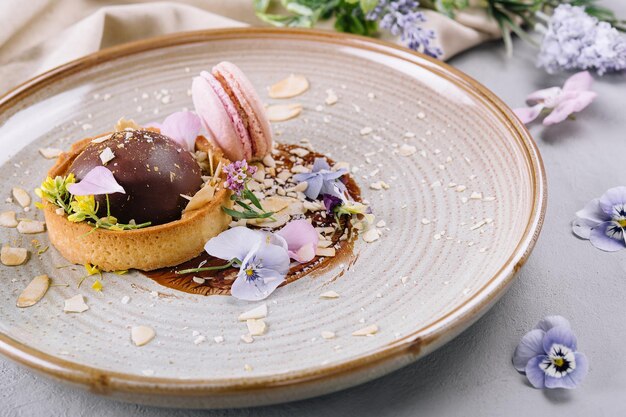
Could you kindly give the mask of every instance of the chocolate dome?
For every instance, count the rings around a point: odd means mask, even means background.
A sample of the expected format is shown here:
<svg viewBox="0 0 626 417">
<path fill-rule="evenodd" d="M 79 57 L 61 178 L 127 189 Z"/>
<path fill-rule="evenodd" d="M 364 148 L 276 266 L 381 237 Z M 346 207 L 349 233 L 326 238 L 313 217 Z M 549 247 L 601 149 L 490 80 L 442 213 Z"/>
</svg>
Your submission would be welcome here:
<svg viewBox="0 0 626 417">
<path fill-rule="evenodd" d="M 91 142 L 74 161 L 69 169 L 79 182 L 93 167 L 104 165 L 100 155 L 110 154 L 107 148 L 115 155 L 105 165 L 113 174 L 118 183 L 125 189 L 126 194 L 117 193 L 109 195 L 111 215 L 116 217 L 120 223 L 129 223 L 133 218 L 136 223 L 150 222 L 154 225 L 165 223 L 179 219 L 188 201 L 179 195 L 193 196 L 202 186 L 201 169 L 190 153 L 182 149 L 180 145 L 167 137 L 151 131 L 138 130 L 116 132 L 108 139 L 100 143 Z M 106 216 L 106 203 L 105 196 L 95 196 L 100 205 L 98 216 Z"/>
</svg>

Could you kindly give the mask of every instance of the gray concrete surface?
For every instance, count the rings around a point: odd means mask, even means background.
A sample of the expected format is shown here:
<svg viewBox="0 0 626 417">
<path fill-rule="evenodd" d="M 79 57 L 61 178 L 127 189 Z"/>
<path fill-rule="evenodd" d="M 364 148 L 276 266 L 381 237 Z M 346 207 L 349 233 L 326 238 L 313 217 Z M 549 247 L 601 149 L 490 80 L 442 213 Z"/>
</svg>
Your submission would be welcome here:
<svg viewBox="0 0 626 417">
<path fill-rule="evenodd" d="M 159 409 L 116 402 L 56 383 L 25 370 L 4 359 L 0 359 L 0 416 L 175 416 L 296 416 L 471 416 L 626 416 L 626 331 L 624 327 L 626 283 L 626 251 L 610 254 L 599 251 L 571 234 L 570 223 L 577 209 L 612 186 L 626 185 L 626 116 L 626 74 L 602 76 L 594 86 L 599 99 L 574 120 L 547 129 L 537 125 L 531 129 L 543 156 L 547 173 L 549 196 L 545 226 L 533 254 L 509 292 L 478 322 L 458 338 L 421 361 L 380 379 L 345 391 L 305 401 L 255 409 L 204 411 Z M 579 348 L 590 358 L 590 371 L 583 384 L 572 392 L 534 390 L 511 366 L 511 355 L 521 335 L 547 314 L 560 314 L 570 319 L 579 339 Z M 499 42 L 485 45 L 457 57 L 451 63 L 486 85 L 512 106 L 521 105 L 526 94 L 538 88 L 562 84 L 567 75 L 549 76 L 533 67 L 535 50 L 517 41 L 514 59 L 507 59 Z M 602 2 L 626 17 L 626 1 L 613 0 Z"/>
</svg>

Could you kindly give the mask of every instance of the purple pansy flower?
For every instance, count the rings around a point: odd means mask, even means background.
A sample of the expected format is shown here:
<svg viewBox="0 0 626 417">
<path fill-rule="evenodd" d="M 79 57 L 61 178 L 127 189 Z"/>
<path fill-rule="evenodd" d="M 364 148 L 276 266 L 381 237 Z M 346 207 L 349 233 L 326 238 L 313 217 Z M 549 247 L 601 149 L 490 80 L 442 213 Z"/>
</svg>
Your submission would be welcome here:
<svg viewBox="0 0 626 417">
<path fill-rule="evenodd" d="M 626 238 L 624 229 L 626 226 L 626 187 L 620 186 L 608 190 L 604 195 L 591 201 L 581 210 L 576 213 L 577 219 L 573 221 L 572 226 L 573 232 L 581 238 L 589 240 L 596 248 L 610 252 L 617 251 L 626 248 Z"/>
<path fill-rule="evenodd" d="M 593 82 L 593 79 L 587 70 L 573 75 L 567 79 L 562 88 L 558 87 L 553 87 L 536 91 L 530 94 L 526 99 L 527 103 L 530 107 L 518 108 L 514 109 L 514 111 L 521 121 L 526 124 L 533 121 L 546 109 L 550 110 L 549 115 L 543 119 L 543 124 L 547 126 L 561 122 L 566 119 L 573 113 L 582 111 L 585 108 L 596 98 L 597 94 L 590 89 Z"/>
<path fill-rule="evenodd" d="M 309 184 L 304 192 L 308 199 L 314 200 L 318 198 L 320 194 L 326 194 L 342 198 L 346 190 L 345 186 L 342 182 L 337 180 L 342 176 L 349 172 L 344 168 L 332 171 L 325 159 L 316 157 L 311 173 L 302 173 L 294 175 L 293 178 L 297 183 L 305 181 Z"/>
<path fill-rule="evenodd" d="M 80 182 L 67 185 L 67 190 L 73 195 L 79 196 L 96 195 L 119 193 L 125 194 L 124 188 L 118 184 L 114 177 L 112 172 L 107 168 L 103 166 L 96 166 L 86 174 Z"/>
<path fill-rule="evenodd" d="M 539 322 L 536 327 L 523 337 L 516 349 L 513 356 L 513 366 L 520 372 L 525 374 L 532 385 L 536 388 L 560 388 L 571 389 L 576 387 L 586 375 L 588 370 L 588 361 L 585 355 L 577 351 L 577 340 L 571 329 L 569 322 L 563 316 L 548 316 Z"/>
<path fill-rule="evenodd" d="M 240 196 L 245 187 L 245 184 L 249 177 L 253 175 L 257 170 L 256 166 L 250 166 L 245 159 L 240 161 L 232 162 L 224 167 L 223 170 L 227 175 L 227 179 L 223 185 Z"/>
<path fill-rule="evenodd" d="M 327 212 L 327 214 L 332 215 L 334 214 L 334 211 L 337 206 L 342 206 L 343 202 L 342 198 L 333 195 L 327 194 L 323 194 L 322 199 L 323 197 L 323 202 Z"/>
<path fill-rule="evenodd" d="M 189 151 L 193 151 L 195 148 L 195 141 L 201 130 L 201 123 L 200 119 L 195 113 L 188 111 L 182 111 L 173 113 L 164 119 L 163 123 L 152 122 L 147 126 L 158 128 L 163 135 L 169 137 Z"/>
<path fill-rule="evenodd" d="M 210 255 L 228 261 L 232 261 L 240 267 L 239 271 L 231 289 L 231 294 L 236 298 L 251 301 L 262 300 L 269 296 L 284 280 L 289 270 L 290 260 L 286 243 L 284 239 L 278 239 L 270 233 L 261 231 L 252 230 L 245 227 L 236 227 L 225 231 L 208 241 L 205 246 L 206 252 Z"/>
</svg>

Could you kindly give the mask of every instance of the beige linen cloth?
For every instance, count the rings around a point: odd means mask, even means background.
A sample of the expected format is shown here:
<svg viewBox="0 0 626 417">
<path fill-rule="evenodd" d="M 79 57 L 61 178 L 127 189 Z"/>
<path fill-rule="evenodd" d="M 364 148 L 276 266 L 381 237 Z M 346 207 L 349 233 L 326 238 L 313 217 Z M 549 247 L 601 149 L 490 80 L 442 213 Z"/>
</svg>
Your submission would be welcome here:
<svg viewBox="0 0 626 417">
<path fill-rule="evenodd" d="M 0 95 L 28 79 L 54 67 L 104 48 L 131 41 L 176 32 L 215 28 L 236 27 L 261 24 L 254 14 L 252 0 L 187 0 L 164 2 L 109 0 L 0 0 Z M 437 40 L 445 53 L 444 60 L 483 41 L 499 36 L 496 24 L 488 22 L 483 12 L 475 10 L 458 14 L 456 21 L 434 12 L 427 12 L 428 24 L 437 31 Z"/>
</svg>

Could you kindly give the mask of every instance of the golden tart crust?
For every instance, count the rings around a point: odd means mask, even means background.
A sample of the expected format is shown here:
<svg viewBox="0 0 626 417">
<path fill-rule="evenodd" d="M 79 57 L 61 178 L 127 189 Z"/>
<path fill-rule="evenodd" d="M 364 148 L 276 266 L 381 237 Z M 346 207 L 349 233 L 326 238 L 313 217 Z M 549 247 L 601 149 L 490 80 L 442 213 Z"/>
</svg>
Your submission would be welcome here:
<svg viewBox="0 0 626 417">
<path fill-rule="evenodd" d="M 115 231 L 94 228 L 85 222 L 76 223 L 68 221 L 67 216 L 56 214 L 56 206 L 44 200 L 43 207 L 50 243 L 71 263 L 97 265 L 102 271 L 113 271 L 135 269 L 147 271 L 180 264 L 193 258 L 202 252 L 206 242 L 226 229 L 232 218 L 222 210 L 222 206 L 232 207 L 229 190 L 219 187 L 212 200 L 200 208 L 189 212 L 184 212 L 181 219 L 167 223 L 135 230 Z M 74 160 L 94 138 L 87 138 L 73 144 L 69 151 L 60 155 L 56 163 L 47 174 L 51 177 L 64 176 Z"/>
</svg>

